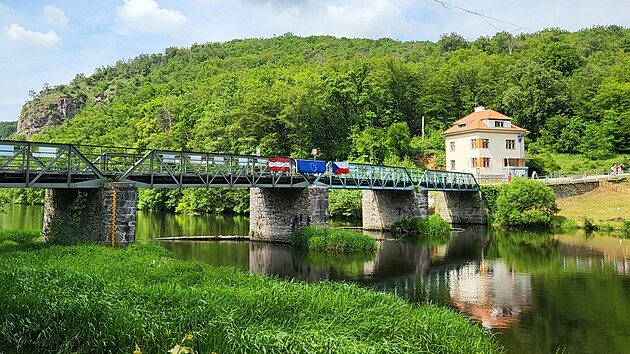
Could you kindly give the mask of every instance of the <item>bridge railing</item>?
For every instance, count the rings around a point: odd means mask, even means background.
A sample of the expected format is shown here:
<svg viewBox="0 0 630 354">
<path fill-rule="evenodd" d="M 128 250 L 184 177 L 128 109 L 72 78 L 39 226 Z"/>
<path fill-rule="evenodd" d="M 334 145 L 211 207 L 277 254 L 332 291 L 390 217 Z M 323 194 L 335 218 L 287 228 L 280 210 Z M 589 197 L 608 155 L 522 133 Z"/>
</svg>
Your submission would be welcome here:
<svg viewBox="0 0 630 354">
<path fill-rule="evenodd" d="M 11 141 L 1 140 L 0 145 L 0 170 L 6 185 L 17 187 L 31 187 L 37 184 L 41 184 L 40 180 L 45 174 L 49 176 L 49 186 L 72 186 L 76 187 L 87 186 L 98 186 L 105 178 L 97 168 L 82 154 L 72 145 L 68 144 L 38 143 L 18 141 Z M 77 171 L 73 174 L 66 171 Z"/>
<path fill-rule="evenodd" d="M 470 173 L 456 172 L 436 170 L 425 170 L 417 181 L 419 188 L 434 190 L 457 191 L 478 191 L 479 187 L 478 183 L 474 175 Z"/>
<path fill-rule="evenodd" d="M 321 182 L 326 184 L 331 188 L 337 188 L 354 189 L 359 188 L 363 189 L 367 188 L 374 189 L 413 189 L 413 183 L 405 168 L 380 165 L 373 165 L 357 163 L 348 163 L 348 173 L 344 174 L 335 174 L 333 167 L 333 162 L 328 162 L 326 172 L 318 177 L 315 182 Z"/>
<path fill-rule="evenodd" d="M 151 150 L 144 155 L 122 174 L 121 179 L 136 183 L 142 187 L 248 187 L 259 186 L 272 187 L 295 186 L 299 183 L 306 183 L 305 179 L 296 174 L 294 164 L 291 163 L 288 171 L 270 171 L 269 166 L 269 157 L 246 155 L 238 155 L 192 152 L 181 152 L 162 150 Z"/>
</svg>

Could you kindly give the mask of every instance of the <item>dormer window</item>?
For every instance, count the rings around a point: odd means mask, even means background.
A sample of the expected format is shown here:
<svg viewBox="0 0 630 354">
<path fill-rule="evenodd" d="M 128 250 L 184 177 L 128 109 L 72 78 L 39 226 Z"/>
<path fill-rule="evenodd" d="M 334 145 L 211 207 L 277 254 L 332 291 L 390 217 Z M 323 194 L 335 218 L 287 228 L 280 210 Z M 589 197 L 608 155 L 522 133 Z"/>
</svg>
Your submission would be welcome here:
<svg viewBox="0 0 630 354">
<path fill-rule="evenodd" d="M 504 126 L 504 121 L 494 121 L 494 127 L 497 128 L 503 128 Z"/>
<path fill-rule="evenodd" d="M 462 124 L 458 124 L 458 128 L 462 129 L 466 127 L 467 124 L 465 123 L 460 123 Z"/>
</svg>

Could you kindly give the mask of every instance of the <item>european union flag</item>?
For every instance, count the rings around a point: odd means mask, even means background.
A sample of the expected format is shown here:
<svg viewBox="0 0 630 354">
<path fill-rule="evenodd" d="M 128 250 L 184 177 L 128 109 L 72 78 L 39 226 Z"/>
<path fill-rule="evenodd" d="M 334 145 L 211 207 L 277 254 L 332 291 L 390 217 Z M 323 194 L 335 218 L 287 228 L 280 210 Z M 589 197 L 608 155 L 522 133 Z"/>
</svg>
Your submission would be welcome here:
<svg viewBox="0 0 630 354">
<path fill-rule="evenodd" d="M 304 160 L 296 159 L 297 167 L 297 173 L 324 173 L 326 170 L 326 162 L 317 160 Z"/>
</svg>

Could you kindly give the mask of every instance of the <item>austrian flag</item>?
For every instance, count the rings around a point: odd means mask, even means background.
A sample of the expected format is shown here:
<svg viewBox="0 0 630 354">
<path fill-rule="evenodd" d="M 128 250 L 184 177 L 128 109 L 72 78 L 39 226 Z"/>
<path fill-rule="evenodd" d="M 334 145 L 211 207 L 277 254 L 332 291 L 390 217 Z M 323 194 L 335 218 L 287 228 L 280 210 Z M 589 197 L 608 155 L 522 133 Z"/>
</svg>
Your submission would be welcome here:
<svg viewBox="0 0 630 354">
<path fill-rule="evenodd" d="M 348 162 L 333 162 L 333 166 L 332 164 L 333 169 L 333 173 L 338 174 L 347 174 L 349 173 L 349 169 Z"/>
<path fill-rule="evenodd" d="M 290 170 L 290 159 L 288 158 L 269 158 L 269 162 L 268 167 L 269 165 L 269 171 L 276 172 L 289 172 Z"/>
</svg>

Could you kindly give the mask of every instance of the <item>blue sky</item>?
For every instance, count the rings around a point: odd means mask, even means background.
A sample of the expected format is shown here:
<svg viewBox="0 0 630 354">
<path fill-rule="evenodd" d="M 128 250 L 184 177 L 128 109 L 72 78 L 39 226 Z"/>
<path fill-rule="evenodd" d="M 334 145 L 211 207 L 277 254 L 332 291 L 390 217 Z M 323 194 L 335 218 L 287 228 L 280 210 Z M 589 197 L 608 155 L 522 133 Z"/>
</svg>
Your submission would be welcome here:
<svg viewBox="0 0 630 354">
<path fill-rule="evenodd" d="M 483 36 L 491 36 L 499 31 L 519 32 L 535 32 L 552 26 L 572 31 L 599 25 L 616 25 L 630 27 L 630 2 L 623 0 L 444 0 L 445 3 L 461 7 L 518 25 L 514 26 L 480 17 L 432 0 L 153 0 L 46 0 L 0 0 L 0 121 L 16 121 L 30 90 L 39 91 L 45 83 L 52 85 L 67 83 L 78 73 L 91 75 L 95 68 L 114 64 L 117 60 L 133 58 L 140 54 L 161 52 L 171 46 L 185 47 L 195 43 L 222 42 L 238 38 L 268 38 L 288 32 L 301 36 L 320 35 L 372 38 L 388 37 L 400 40 L 436 40 L 444 33 L 456 32 L 471 40 Z"/>
</svg>

